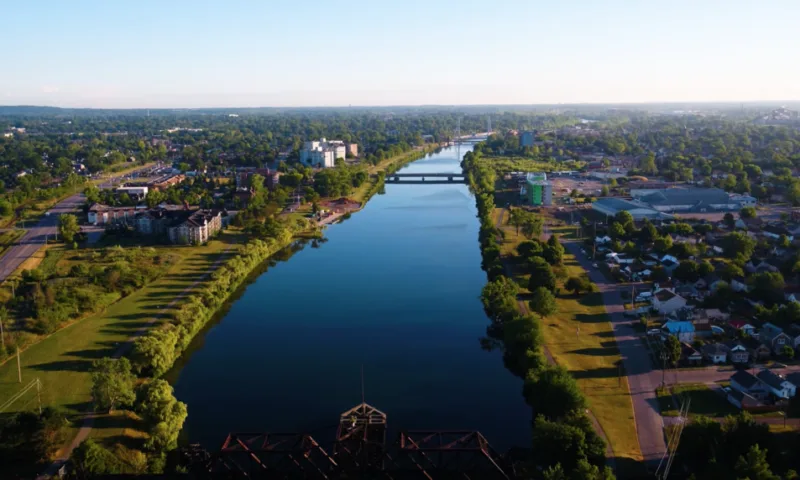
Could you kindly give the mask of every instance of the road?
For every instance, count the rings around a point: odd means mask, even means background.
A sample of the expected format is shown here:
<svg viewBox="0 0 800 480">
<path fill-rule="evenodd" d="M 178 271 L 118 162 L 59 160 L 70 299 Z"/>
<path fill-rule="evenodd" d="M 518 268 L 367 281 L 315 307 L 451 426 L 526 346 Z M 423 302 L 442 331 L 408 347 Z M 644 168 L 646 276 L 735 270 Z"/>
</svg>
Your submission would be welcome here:
<svg viewBox="0 0 800 480">
<path fill-rule="evenodd" d="M 64 199 L 49 210 L 50 214 L 44 216 L 34 225 L 28 228 L 24 236 L 0 258 L 0 282 L 5 281 L 25 260 L 29 258 L 44 245 L 47 238 L 54 239 L 56 235 L 59 215 L 74 212 L 85 202 L 85 197 L 81 192 Z M 102 188 L 109 188 L 114 181 L 133 172 L 129 172 L 125 174 L 110 178 L 98 187 Z M 143 167 L 141 170 L 151 167 Z"/>
<path fill-rule="evenodd" d="M 5 281 L 25 260 L 29 258 L 45 244 L 46 238 L 54 239 L 57 231 L 58 215 L 72 212 L 78 209 L 84 201 L 83 193 L 71 196 L 54 206 L 50 211 L 50 215 L 43 216 L 39 222 L 27 229 L 27 231 L 17 244 L 8 249 L 5 255 L 0 258 L 0 282 Z"/>
<path fill-rule="evenodd" d="M 598 269 L 592 268 L 590 260 L 581 252 L 580 242 L 564 242 L 565 246 L 587 272 L 591 281 L 597 284 L 602 295 L 606 310 L 609 315 L 617 345 L 621 354 L 629 385 L 639 443 L 645 462 L 654 466 L 660 461 L 666 449 L 663 431 L 663 424 L 655 393 L 660 381 L 660 372 L 654 371 L 648 351 L 641 341 L 636 331 L 636 320 L 624 317 L 624 302 L 621 293 L 628 288 L 611 282 Z"/>
</svg>

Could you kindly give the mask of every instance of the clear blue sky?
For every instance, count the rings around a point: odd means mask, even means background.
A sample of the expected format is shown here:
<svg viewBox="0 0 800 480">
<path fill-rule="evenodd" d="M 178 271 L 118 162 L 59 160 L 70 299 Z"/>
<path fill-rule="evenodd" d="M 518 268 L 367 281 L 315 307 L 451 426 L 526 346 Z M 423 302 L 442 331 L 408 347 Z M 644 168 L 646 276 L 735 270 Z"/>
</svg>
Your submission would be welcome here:
<svg viewBox="0 0 800 480">
<path fill-rule="evenodd" d="M 303 106 L 619 102 L 800 100 L 800 0 L 546 0 L 399 0 L 127 1 L 2 1 L 0 103 L 92 107 Z"/>
</svg>

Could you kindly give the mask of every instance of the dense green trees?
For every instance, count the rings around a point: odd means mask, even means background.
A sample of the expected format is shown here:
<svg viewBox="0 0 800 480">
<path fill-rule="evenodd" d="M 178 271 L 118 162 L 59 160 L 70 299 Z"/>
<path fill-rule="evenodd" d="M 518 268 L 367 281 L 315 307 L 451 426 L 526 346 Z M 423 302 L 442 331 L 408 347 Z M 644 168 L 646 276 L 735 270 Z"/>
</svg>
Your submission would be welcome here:
<svg viewBox="0 0 800 480">
<path fill-rule="evenodd" d="M 582 276 L 572 277 L 568 278 L 564 285 L 565 289 L 572 292 L 577 295 L 581 293 L 589 293 L 597 291 L 597 286 L 586 277 Z"/>
<path fill-rule="evenodd" d="M 519 289 L 516 282 L 504 276 L 500 276 L 485 285 L 482 290 L 481 300 L 488 317 L 496 322 L 500 322 L 508 320 L 516 313 L 517 296 Z"/>
<path fill-rule="evenodd" d="M 552 292 L 546 288 L 542 287 L 538 287 L 533 293 L 532 298 L 529 303 L 531 309 L 535 312 L 544 317 L 550 316 L 558 311 L 556 299 Z"/>
<path fill-rule="evenodd" d="M 11 414 L 4 414 L 0 419 L 0 467 L 5 478 L 29 478 L 35 473 L 29 468 L 41 461 L 48 460 L 63 443 L 67 438 L 67 432 L 69 425 L 65 420 L 63 412 L 50 408 L 45 408 L 41 414 L 28 411 Z"/>
<path fill-rule="evenodd" d="M 149 436 L 145 443 L 146 448 L 156 451 L 166 451 L 176 448 L 178 435 L 187 416 L 187 409 L 185 404 L 176 400 L 173 394 L 173 389 L 166 380 L 156 379 L 142 385 L 137 392 L 137 398 L 136 409 L 150 425 Z"/>
<path fill-rule="evenodd" d="M 70 244 L 74 241 L 75 236 L 80 232 L 80 227 L 78 223 L 76 215 L 64 214 L 59 216 L 58 232 L 65 243 Z"/>
<path fill-rule="evenodd" d="M 550 265 L 541 257 L 534 257 L 530 263 L 530 271 L 531 273 L 527 290 L 534 291 L 541 286 L 551 291 L 554 291 L 556 286 L 556 277 Z"/>
<path fill-rule="evenodd" d="M 738 262 L 743 263 L 747 261 L 752 255 L 755 249 L 756 243 L 755 241 L 744 233 L 740 232 L 733 232 L 726 235 L 722 240 L 723 250 L 726 256 Z"/>
<path fill-rule="evenodd" d="M 105 358 L 95 361 L 92 366 L 92 383 L 91 394 L 96 407 L 106 410 L 111 411 L 116 407 L 124 407 L 132 404 L 135 399 L 134 387 L 135 377 L 132 372 L 130 362 L 126 357 L 118 359 Z"/>
</svg>

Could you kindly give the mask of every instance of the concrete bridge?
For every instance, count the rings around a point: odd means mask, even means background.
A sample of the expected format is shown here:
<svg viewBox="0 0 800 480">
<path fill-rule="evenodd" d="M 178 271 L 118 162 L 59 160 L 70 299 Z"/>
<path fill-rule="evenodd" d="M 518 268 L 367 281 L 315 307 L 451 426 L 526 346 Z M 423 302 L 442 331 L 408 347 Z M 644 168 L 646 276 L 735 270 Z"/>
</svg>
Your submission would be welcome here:
<svg viewBox="0 0 800 480">
<path fill-rule="evenodd" d="M 435 184 L 466 183 L 466 179 L 464 173 L 395 173 L 386 176 L 385 183 L 404 184 Z"/>
</svg>

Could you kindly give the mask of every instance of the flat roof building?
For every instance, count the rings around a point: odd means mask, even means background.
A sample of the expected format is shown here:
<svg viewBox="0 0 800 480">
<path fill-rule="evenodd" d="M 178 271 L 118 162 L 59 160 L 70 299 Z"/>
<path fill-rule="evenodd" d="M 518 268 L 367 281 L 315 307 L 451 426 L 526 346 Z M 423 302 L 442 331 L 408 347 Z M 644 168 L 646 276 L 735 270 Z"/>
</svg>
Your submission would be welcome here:
<svg viewBox="0 0 800 480">
<path fill-rule="evenodd" d="M 616 198 L 602 198 L 592 203 L 592 209 L 597 212 L 608 217 L 614 216 L 618 213 L 624 211 L 629 212 L 636 221 L 646 219 L 670 219 L 672 216 L 654 209 L 648 205 L 641 202 L 627 200 Z"/>
</svg>

